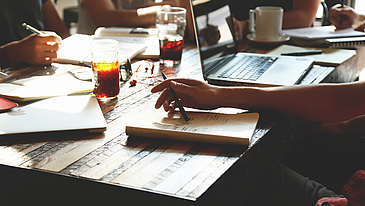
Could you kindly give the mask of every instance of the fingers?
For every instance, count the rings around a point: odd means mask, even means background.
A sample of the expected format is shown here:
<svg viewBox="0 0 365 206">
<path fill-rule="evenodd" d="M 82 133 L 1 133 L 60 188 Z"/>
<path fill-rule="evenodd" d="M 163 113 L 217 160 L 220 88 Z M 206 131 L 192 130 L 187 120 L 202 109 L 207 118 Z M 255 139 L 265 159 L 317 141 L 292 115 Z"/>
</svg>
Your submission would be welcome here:
<svg viewBox="0 0 365 206">
<path fill-rule="evenodd" d="M 163 105 L 164 105 L 165 111 L 169 111 L 166 109 L 166 105 L 163 104 L 165 104 L 169 105 L 171 103 L 172 99 L 172 98 L 169 91 L 166 88 L 161 94 L 157 100 L 155 104 L 155 108 L 157 109 L 161 107 Z"/>
<path fill-rule="evenodd" d="M 236 39 L 238 41 L 240 41 L 242 38 L 243 37 L 242 30 L 240 23 L 234 18 L 233 19 L 234 27 Z"/>
<path fill-rule="evenodd" d="M 364 21 L 361 25 L 354 29 L 357 31 L 359 31 L 364 32 L 365 30 L 365 23 Z"/>
<path fill-rule="evenodd" d="M 192 79 L 178 78 L 172 78 L 174 79 L 169 79 L 164 81 L 151 89 L 151 92 L 154 93 L 162 91 L 167 88 L 173 86 L 175 86 L 169 83 L 172 81 L 188 85 L 193 86 L 195 86 L 200 84 L 203 82 L 196 80 Z"/>
<path fill-rule="evenodd" d="M 61 37 L 54 32 L 44 31 L 43 30 L 42 34 L 38 35 L 41 36 L 43 39 L 44 37 L 44 40 L 48 42 L 52 42 L 61 43 L 62 39 Z"/>
<path fill-rule="evenodd" d="M 163 81 L 163 82 L 151 89 L 151 92 L 154 93 L 161 91 L 163 91 L 156 102 L 155 107 L 156 108 L 160 108 L 163 104 L 165 111 L 168 111 L 168 107 L 165 105 L 170 105 L 170 103 L 174 101 L 172 96 L 171 95 L 171 94 L 167 88 L 169 87 L 173 88 L 180 98 L 181 100 L 182 98 L 180 97 L 185 97 L 184 93 L 189 93 L 189 90 L 191 86 L 195 86 L 201 84 L 201 82 L 196 80 L 188 79 L 181 79 L 175 78 L 177 79 L 171 79 Z"/>
</svg>

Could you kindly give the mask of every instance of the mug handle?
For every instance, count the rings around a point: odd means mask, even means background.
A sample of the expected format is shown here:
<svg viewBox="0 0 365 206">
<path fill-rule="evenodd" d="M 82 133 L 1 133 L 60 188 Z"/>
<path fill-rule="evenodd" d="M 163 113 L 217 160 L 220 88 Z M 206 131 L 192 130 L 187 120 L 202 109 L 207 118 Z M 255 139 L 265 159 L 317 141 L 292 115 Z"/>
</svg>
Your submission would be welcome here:
<svg viewBox="0 0 365 206">
<path fill-rule="evenodd" d="M 256 14 L 255 10 L 251 9 L 249 11 L 249 29 L 253 34 L 255 31 L 255 12 Z"/>
</svg>

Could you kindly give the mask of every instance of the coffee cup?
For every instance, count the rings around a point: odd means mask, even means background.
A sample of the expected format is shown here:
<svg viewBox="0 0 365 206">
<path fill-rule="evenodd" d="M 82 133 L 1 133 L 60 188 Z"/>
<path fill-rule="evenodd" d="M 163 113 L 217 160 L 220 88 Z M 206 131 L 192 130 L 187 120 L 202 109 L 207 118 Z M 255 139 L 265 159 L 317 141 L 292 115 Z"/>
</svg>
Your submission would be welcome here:
<svg viewBox="0 0 365 206">
<path fill-rule="evenodd" d="M 281 7 L 271 6 L 259 6 L 254 9 L 249 11 L 249 18 L 250 30 L 253 34 L 254 38 L 258 40 L 273 41 L 280 39 L 281 35 L 282 25 L 283 14 L 283 10 Z"/>
</svg>

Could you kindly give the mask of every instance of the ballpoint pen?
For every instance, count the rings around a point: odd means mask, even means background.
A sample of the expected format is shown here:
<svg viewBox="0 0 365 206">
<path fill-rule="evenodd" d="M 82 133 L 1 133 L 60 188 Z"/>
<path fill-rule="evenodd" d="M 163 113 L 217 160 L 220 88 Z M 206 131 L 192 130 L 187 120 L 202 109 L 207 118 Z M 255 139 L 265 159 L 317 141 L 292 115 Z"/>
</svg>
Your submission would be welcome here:
<svg viewBox="0 0 365 206">
<path fill-rule="evenodd" d="M 309 50 L 307 51 L 295 52 L 281 53 L 282 56 L 302 56 L 311 55 L 322 54 L 322 50 Z"/>
<path fill-rule="evenodd" d="M 27 30 L 32 31 L 32 32 L 37 34 L 41 34 L 41 31 L 40 31 L 33 27 L 25 23 L 24 23 L 21 25 L 27 29 Z"/>
<path fill-rule="evenodd" d="M 169 92 L 170 92 L 179 108 L 181 114 L 186 122 L 190 120 L 190 118 L 183 107 L 181 103 L 174 90 L 170 87 L 168 87 Z M 163 79 L 165 80 L 167 79 L 166 75 L 162 72 L 161 71 Z"/>
<path fill-rule="evenodd" d="M 343 15 L 340 15 L 340 17 L 339 24 L 342 25 L 342 21 Z M 342 0 L 340 1 L 341 5 L 341 8 L 344 8 L 344 1 Z"/>
<path fill-rule="evenodd" d="M 0 75 L 8 76 L 9 75 L 3 72 L 1 72 L 1 66 L 0 68 Z"/>
</svg>

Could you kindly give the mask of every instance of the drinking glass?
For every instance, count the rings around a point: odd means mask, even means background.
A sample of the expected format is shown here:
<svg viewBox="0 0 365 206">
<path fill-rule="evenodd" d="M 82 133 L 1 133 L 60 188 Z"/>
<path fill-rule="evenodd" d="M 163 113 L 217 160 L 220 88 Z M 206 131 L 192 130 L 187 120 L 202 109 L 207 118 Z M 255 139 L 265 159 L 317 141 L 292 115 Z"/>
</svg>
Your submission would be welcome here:
<svg viewBox="0 0 365 206">
<path fill-rule="evenodd" d="M 186 25 L 186 9 L 178 7 L 161 7 L 157 12 L 156 25 L 158 32 L 159 41 L 160 49 L 160 54 L 159 58 L 161 65 L 169 61 L 175 64 L 180 64 L 183 49 L 184 41 L 184 36 Z"/>
<path fill-rule="evenodd" d="M 96 97 L 100 99 L 110 99 L 114 98 L 118 95 L 120 90 L 119 73 L 119 63 L 118 58 L 119 46 L 119 42 L 115 40 L 109 39 L 98 39 L 91 42 L 92 66 L 94 87 L 93 92 Z"/>
</svg>

